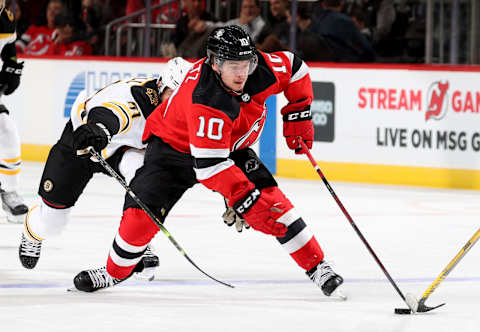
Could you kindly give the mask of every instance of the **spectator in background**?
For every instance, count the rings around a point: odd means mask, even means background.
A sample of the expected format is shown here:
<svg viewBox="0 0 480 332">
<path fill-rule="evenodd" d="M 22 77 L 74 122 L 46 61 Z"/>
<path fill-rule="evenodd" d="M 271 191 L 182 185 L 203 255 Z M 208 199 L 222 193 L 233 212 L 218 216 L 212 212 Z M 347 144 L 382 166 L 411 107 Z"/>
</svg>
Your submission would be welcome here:
<svg viewBox="0 0 480 332">
<path fill-rule="evenodd" d="M 289 38 L 287 38 L 287 44 L 282 43 L 276 36 L 269 36 L 269 42 L 275 45 L 275 48 L 281 50 L 288 50 L 298 55 L 305 60 L 310 61 L 335 61 L 336 59 L 329 47 L 321 36 L 315 34 L 311 31 L 313 7 L 310 4 L 303 2 L 298 4 L 296 22 L 297 27 L 296 32 L 296 49 L 294 50 L 289 49 Z M 291 25 L 291 15 L 287 10 L 287 23 Z"/>
<path fill-rule="evenodd" d="M 288 33 L 283 39 L 282 37 L 283 43 L 277 35 L 273 34 L 269 35 L 265 40 L 262 46 L 267 49 L 284 50 L 288 50 L 295 53 L 306 60 L 311 61 L 333 61 L 331 53 L 328 49 L 319 42 L 317 37 L 309 30 L 312 22 L 312 5 L 307 3 L 298 3 L 296 22 L 297 27 L 296 32 L 296 49 L 294 50 L 289 49 L 289 32 L 291 21 L 291 16 L 288 7 L 282 7 L 287 11 L 280 10 L 279 3 L 275 2 L 272 2 L 272 13 L 276 13 L 277 17 L 279 13 L 284 13 L 286 18 L 285 26 L 285 30 L 288 26 Z"/>
<path fill-rule="evenodd" d="M 239 25 L 249 34 L 253 41 L 257 41 L 256 40 L 262 29 L 265 25 L 265 21 L 263 19 L 260 15 L 260 5 L 259 0 L 243 0 L 241 6 L 240 15 L 238 18 L 227 21 L 225 25 Z"/>
<path fill-rule="evenodd" d="M 217 20 L 212 14 L 204 10 L 204 0 L 183 0 L 184 7 L 180 19 L 177 21 L 175 31 L 172 38 L 173 43 L 176 49 L 176 55 L 189 58 L 198 58 L 206 56 L 206 42 L 209 32 L 214 28 L 214 24 Z"/>
<path fill-rule="evenodd" d="M 350 10 L 349 11 L 349 15 L 361 33 L 371 42 L 371 35 L 370 31 L 366 26 L 366 14 L 362 7 L 354 7 Z"/>
<path fill-rule="evenodd" d="M 330 48 L 323 37 L 312 32 L 312 8 L 305 3 L 299 3 L 298 6 L 296 23 L 297 21 L 296 48 L 295 53 L 305 60 L 308 61 L 335 61 L 336 59 Z"/>
<path fill-rule="evenodd" d="M 288 45 L 290 25 L 288 21 L 289 13 L 289 4 L 288 0 L 269 0 L 270 9 L 269 16 L 265 25 L 259 34 L 256 42 L 259 49 L 266 52 L 272 52 L 281 50 L 285 50 L 285 45 Z"/>
<path fill-rule="evenodd" d="M 77 24 L 77 22 L 73 16 L 67 13 L 61 13 L 55 17 L 55 31 L 54 36 L 45 54 L 48 55 L 73 56 L 92 55 L 92 48 L 88 43 L 81 39 L 82 35 Z"/>
<path fill-rule="evenodd" d="M 64 2 L 61 0 L 49 0 L 46 11 L 46 24 L 42 25 L 31 25 L 27 30 L 15 44 L 18 54 L 39 55 L 44 55 L 46 52 L 52 40 L 55 29 L 55 16 L 61 13 L 64 9 Z"/>
<path fill-rule="evenodd" d="M 101 16 L 102 12 L 98 2 L 94 0 L 82 0 L 81 15 L 81 20 L 83 23 L 85 30 L 83 39 L 92 47 L 92 52 L 98 54 L 100 47 L 101 41 L 100 28 Z"/>
<path fill-rule="evenodd" d="M 153 22 L 163 24 L 173 24 L 177 22 L 180 17 L 180 13 L 179 2 L 173 2 L 164 5 L 157 9 L 153 13 Z M 152 6 L 160 3 L 165 0 L 156 0 L 152 2 Z"/>
<path fill-rule="evenodd" d="M 180 16 L 179 1 L 175 1 L 164 5 L 152 11 L 152 23 L 171 24 L 176 23 Z M 145 0 L 127 0 L 126 7 L 125 15 L 128 15 L 145 8 Z M 152 7 L 166 1 L 164 0 L 152 0 L 151 5 Z M 145 14 L 141 16 L 141 22 L 145 22 Z"/>
<path fill-rule="evenodd" d="M 372 43 L 374 49 L 379 57 L 377 61 L 391 61 L 396 62 L 401 61 L 406 51 L 407 45 L 406 33 L 409 26 L 410 10 L 406 0 L 397 0 L 394 7 L 394 0 L 363 0 L 351 4 L 348 13 L 354 20 L 360 16 L 364 16 L 364 27 L 360 30 Z"/>
<path fill-rule="evenodd" d="M 30 24 L 45 25 L 45 11 L 48 0 L 15 0 L 15 3 L 20 3 L 22 11 L 22 17 L 26 19 Z M 12 3 L 14 1 L 9 1 Z M 9 7 L 13 9 L 15 8 Z"/>
<path fill-rule="evenodd" d="M 102 9 L 102 17 L 103 19 L 102 24 L 105 24 L 117 18 L 121 17 L 125 15 L 125 11 L 126 5 L 127 0 L 100 0 L 98 1 L 102 3 L 101 5 Z"/>
<path fill-rule="evenodd" d="M 362 4 L 361 6 L 366 14 L 366 26 L 370 32 L 371 37 L 370 38 L 372 41 L 374 46 L 378 44 L 387 39 L 392 29 L 393 24 L 395 20 L 396 16 L 393 0 L 362 0 Z"/>
<path fill-rule="evenodd" d="M 16 1 L 14 10 L 15 16 L 17 38 L 17 40 L 25 33 L 30 25 L 29 21 L 26 18 L 24 13 L 25 3 L 21 1 Z"/>
<path fill-rule="evenodd" d="M 426 21 L 427 3 L 422 3 L 415 7 L 412 13 L 413 19 L 406 30 L 405 34 L 406 48 L 406 55 L 409 62 L 424 62 L 425 53 Z"/>
<path fill-rule="evenodd" d="M 326 43 L 334 56 L 334 60 L 340 62 L 371 62 L 375 61 L 376 56 L 371 44 L 360 32 L 351 18 L 341 13 L 342 5 L 341 0 L 323 0 L 323 6 L 324 8 L 313 21 L 311 28 L 312 33 L 323 39 Z"/>
</svg>

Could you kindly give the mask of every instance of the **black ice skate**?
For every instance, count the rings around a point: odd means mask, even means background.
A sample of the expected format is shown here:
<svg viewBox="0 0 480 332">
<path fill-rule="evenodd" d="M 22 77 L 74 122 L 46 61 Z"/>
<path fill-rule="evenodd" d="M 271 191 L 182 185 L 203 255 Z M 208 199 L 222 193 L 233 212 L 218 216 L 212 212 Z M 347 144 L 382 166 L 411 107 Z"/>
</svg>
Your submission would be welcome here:
<svg viewBox="0 0 480 332">
<path fill-rule="evenodd" d="M 111 287 L 129 278 L 130 276 L 124 279 L 119 279 L 111 277 L 106 270 L 106 267 L 101 267 L 101 268 L 82 271 L 74 277 L 74 285 L 77 290 L 85 292 L 92 292 L 97 291 L 104 288 Z"/>
<path fill-rule="evenodd" d="M 141 259 L 137 264 L 130 275 L 123 279 L 119 279 L 111 277 L 106 270 L 106 267 L 81 271 L 74 279 L 74 285 L 77 290 L 88 292 L 93 292 L 105 288 L 112 287 L 128 279 L 134 274 L 141 274 L 147 271 L 152 272 L 146 276 L 141 278 L 152 281 L 154 277 L 153 273 L 155 268 L 159 266 L 159 260 L 158 256 L 154 254 L 148 245 L 147 249 Z"/>
<path fill-rule="evenodd" d="M 316 285 L 320 287 L 323 292 L 326 296 L 337 296 L 343 299 L 346 299 L 345 295 L 344 295 L 338 291 L 338 287 L 343 283 L 343 278 L 339 275 L 334 272 L 331 267 L 326 261 L 322 261 L 315 267 L 309 271 L 305 272 L 308 276 Z"/>
<path fill-rule="evenodd" d="M 19 258 L 21 263 L 25 268 L 29 269 L 33 269 L 36 265 L 40 257 L 41 250 L 41 246 L 42 242 L 33 240 L 26 236 L 22 233 L 21 243 L 19 247 Z"/>
<path fill-rule="evenodd" d="M 23 199 L 19 196 L 17 192 L 13 191 L 8 192 L 0 189 L 0 194 L 2 202 L 2 207 L 5 212 L 7 216 L 7 221 L 13 223 L 23 223 L 25 216 L 28 212 L 28 207 L 24 204 Z"/>
<path fill-rule="evenodd" d="M 135 268 L 134 271 L 134 276 L 138 279 L 152 281 L 155 277 L 155 271 L 159 264 L 159 257 L 153 252 L 153 248 L 149 245 L 148 245 L 144 254 L 143 254 L 142 258 Z"/>
</svg>

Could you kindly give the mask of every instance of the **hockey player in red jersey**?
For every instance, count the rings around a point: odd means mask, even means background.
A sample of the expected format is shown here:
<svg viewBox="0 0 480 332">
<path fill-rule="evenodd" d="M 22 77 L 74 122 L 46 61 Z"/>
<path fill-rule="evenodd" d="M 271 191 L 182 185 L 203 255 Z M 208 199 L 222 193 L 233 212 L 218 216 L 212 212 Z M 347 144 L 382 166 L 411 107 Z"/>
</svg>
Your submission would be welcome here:
<svg viewBox="0 0 480 332">
<path fill-rule="evenodd" d="M 275 237 L 293 259 L 322 290 L 325 295 L 330 296 L 344 280 L 324 261 L 324 255 L 317 241 L 291 203 L 278 187 L 272 175 L 249 146 L 258 140 L 266 119 L 265 100 L 271 95 L 283 92 L 289 102 L 281 111 L 284 123 L 283 132 L 289 148 L 303 154 L 298 141 L 299 136 L 311 147 L 314 133 L 310 110 L 313 93 L 307 65 L 291 52 L 264 53 L 255 49 L 249 36 L 238 25 L 213 29 L 207 41 L 207 57 L 195 63 L 180 86 L 167 101 L 157 108 L 147 120 L 143 138 L 148 144 L 144 164 L 137 172 L 130 184 L 132 191 L 164 222 L 170 210 L 188 188 L 199 182 L 208 188 L 222 194 L 230 206 L 254 229 Z M 107 261 L 107 273 L 97 277 L 110 280 L 101 286 L 94 282 L 91 270 L 80 272 L 73 281 L 77 289 L 89 292 L 114 285 L 128 277 L 139 260 L 141 248 L 148 244 L 159 228 L 128 195 L 125 201 L 122 220 Z"/>
</svg>

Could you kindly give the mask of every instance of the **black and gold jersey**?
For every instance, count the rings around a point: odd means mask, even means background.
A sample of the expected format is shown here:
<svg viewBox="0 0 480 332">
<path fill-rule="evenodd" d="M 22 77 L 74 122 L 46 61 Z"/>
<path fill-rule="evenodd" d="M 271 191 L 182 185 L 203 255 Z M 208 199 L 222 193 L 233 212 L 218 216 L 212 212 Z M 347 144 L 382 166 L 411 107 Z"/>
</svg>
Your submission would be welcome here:
<svg viewBox="0 0 480 332">
<path fill-rule="evenodd" d="M 2 53 L 4 48 L 7 44 L 14 43 L 16 39 L 15 25 L 15 21 L 13 13 L 7 9 L 2 9 L 0 16 L 0 53 Z M 9 56 L 15 56 L 15 54 L 11 54 Z"/>
<path fill-rule="evenodd" d="M 115 126 L 115 132 L 111 132 L 112 139 L 109 145 L 102 151 L 102 155 L 107 158 L 113 154 L 119 147 L 126 146 L 141 149 L 145 147 L 141 139 L 145 124 L 146 118 L 160 103 L 160 99 L 156 85 L 156 78 L 130 78 L 132 79 L 121 80 L 106 86 L 89 97 L 87 97 L 85 92 L 80 93 L 75 102 L 72 108 L 71 118 L 74 130 L 83 124 L 87 123 L 89 116 L 94 109 L 94 113 L 103 112 L 109 112 L 108 116 L 118 120 Z"/>
</svg>

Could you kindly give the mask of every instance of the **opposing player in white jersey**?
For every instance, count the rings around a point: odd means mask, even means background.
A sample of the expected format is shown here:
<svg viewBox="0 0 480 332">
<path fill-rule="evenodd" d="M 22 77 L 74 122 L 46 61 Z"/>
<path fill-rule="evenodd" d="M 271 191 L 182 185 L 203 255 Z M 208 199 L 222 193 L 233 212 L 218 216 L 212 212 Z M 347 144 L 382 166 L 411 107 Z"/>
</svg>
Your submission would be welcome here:
<svg viewBox="0 0 480 332">
<path fill-rule="evenodd" d="M 69 219 L 69 215 L 75 203 L 94 174 L 98 172 L 106 173 L 102 166 L 87 154 L 78 157 L 76 152 L 90 146 L 99 151 L 111 166 L 129 183 L 138 168 L 143 165 L 144 149 L 146 145 L 141 142 L 146 119 L 155 108 L 177 88 L 192 65 L 181 58 L 174 58 L 167 63 L 167 67 L 158 81 L 154 78 L 133 78 L 112 83 L 87 98 L 83 92 L 78 96 L 72 108 L 71 118 L 66 125 L 60 139 L 51 149 L 42 176 L 38 193 L 42 199 L 39 205 L 32 207 L 26 217 L 19 252 L 20 261 L 25 268 L 33 269 L 39 260 L 42 242 L 45 238 L 60 235 Z M 145 267 L 158 267 L 158 257 L 151 252 L 149 248 L 145 248 L 141 264 L 135 272 L 140 272 Z"/>
<path fill-rule="evenodd" d="M 20 139 L 17 127 L 4 104 L 0 101 L 0 195 L 2 202 L 2 207 L 6 214 L 9 222 L 17 223 L 22 222 L 28 210 L 22 199 L 17 193 L 18 179 L 21 166 L 20 143 Z M 24 62 L 17 62 L 15 43 L 16 37 L 14 16 L 5 6 L 5 0 L 0 0 L 0 53 L 3 64 L 0 73 L 0 100 L 2 95 L 9 95 L 15 91 L 19 85 Z"/>
</svg>

